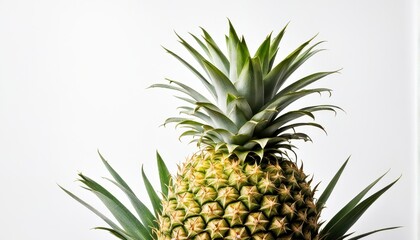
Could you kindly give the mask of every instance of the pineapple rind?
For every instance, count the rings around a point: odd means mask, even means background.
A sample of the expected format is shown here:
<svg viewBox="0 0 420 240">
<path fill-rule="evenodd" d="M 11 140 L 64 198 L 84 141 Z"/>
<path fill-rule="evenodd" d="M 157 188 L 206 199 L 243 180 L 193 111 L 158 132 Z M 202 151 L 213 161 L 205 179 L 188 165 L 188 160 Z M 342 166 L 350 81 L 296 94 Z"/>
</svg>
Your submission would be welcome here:
<svg viewBox="0 0 420 240">
<path fill-rule="evenodd" d="M 280 239 L 308 240 L 317 238 L 319 226 L 318 220 L 319 214 L 314 203 L 313 193 L 307 181 L 307 177 L 297 165 L 288 159 L 277 157 L 277 164 L 261 164 L 225 157 L 221 154 L 207 151 L 196 154 L 189 159 L 182 165 L 173 185 L 169 187 L 169 193 L 167 198 L 163 200 L 163 210 L 160 218 L 162 223 L 158 231 L 158 240 L 167 239 Z"/>
</svg>

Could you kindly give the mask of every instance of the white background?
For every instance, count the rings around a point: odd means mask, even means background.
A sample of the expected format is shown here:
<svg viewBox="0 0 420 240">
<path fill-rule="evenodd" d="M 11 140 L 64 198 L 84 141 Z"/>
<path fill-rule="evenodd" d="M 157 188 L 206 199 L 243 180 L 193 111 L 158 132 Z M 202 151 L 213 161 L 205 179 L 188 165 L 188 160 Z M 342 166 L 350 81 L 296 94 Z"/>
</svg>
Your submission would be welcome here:
<svg viewBox="0 0 420 240">
<path fill-rule="evenodd" d="M 337 104 L 345 109 L 346 113 L 319 115 L 317 119 L 327 128 L 328 136 L 316 131 L 311 131 L 314 143 L 299 144 L 299 159 L 304 160 L 306 172 L 314 174 L 315 182 L 321 181 L 320 190 L 348 156 L 353 156 L 323 215 L 323 219 L 327 219 L 361 189 L 380 175 L 390 169 L 380 187 L 402 175 L 401 180 L 378 201 L 353 228 L 359 233 L 382 227 L 402 225 L 402 229 L 373 236 L 367 239 L 415 239 L 416 146 L 415 97 L 415 2 L 410 0 L 300 1 L 213 1 L 157 0 L 153 1 L 55 0 L 0 0 L 0 239 L 16 240 L 41 239 L 114 239 L 106 233 L 89 229 L 105 225 L 86 209 L 68 197 L 56 184 L 62 185 L 100 207 L 100 203 L 74 181 L 79 171 L 98 179 L 106 173 L 95 152 L 98 148 L 115 168 L 121 172 L 147 202 L 139 173 L 142 164 L 156 184 L 155 149 L 159 150 L 174 174 L 177 164 L 194 152 L 194 146 L 177 140 L 177 133 L 172 127 L 159 127 L 166 117 L 174 116 L 178 102 L 173 100 L 171 92 L 157 89 L 146 89 L 150 84 L 163 82 L 164 76 L 183 80 L 188 83 L 196 82 L 192 74 L 162 50 L 161 44 L 187 57 L 185 50 L 177 43 L 174 30 L 189 39 L 188 32 L 199 33 L 198 25 L 205 27 L 219 43 L 224 44 L 223 34 L 227 32 L 227 17 L 231 19 L 240 34 L 244 34 L 253 51 L 270 31 L 278 32 L 286 23 L 291 21 L 280 53 L 281 57 L 318 32 L 317 40 L 329 40 L 322 46 L 328 49 L 307 63 L 295 77 L 315 71 L 343 69 L 340 73 L 322 81 L 321 85 L 333 88 L 333 97 L 316 96 L 309 101 Z"/>
</svg>

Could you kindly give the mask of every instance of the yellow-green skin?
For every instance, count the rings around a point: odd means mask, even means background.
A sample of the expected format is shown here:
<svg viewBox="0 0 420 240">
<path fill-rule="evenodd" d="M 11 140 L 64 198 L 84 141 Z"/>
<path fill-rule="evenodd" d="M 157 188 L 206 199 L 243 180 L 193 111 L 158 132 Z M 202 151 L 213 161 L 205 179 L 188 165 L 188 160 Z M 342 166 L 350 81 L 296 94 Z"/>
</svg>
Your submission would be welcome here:
<svg viewBox="0 0 420 240">
<path fill-rule="evenodd" d="M 163 200 L 163 210 L 159 220 L 159 228 L 157 234 L 159 240 L 206 239 L 227 239 L 236 240 L 248 239 L 313 240 L 318 239 L 318 219 L 319 215 L 314 204 L 313 192 L 309 185 L 307 177 L 292 161 L 277 156 L 265 157 L 260 163 L 241 161 L 208 151 L 204 151 L 195 155 L 184 163 L 170 188 L 167 199 Z"/>
</svg>

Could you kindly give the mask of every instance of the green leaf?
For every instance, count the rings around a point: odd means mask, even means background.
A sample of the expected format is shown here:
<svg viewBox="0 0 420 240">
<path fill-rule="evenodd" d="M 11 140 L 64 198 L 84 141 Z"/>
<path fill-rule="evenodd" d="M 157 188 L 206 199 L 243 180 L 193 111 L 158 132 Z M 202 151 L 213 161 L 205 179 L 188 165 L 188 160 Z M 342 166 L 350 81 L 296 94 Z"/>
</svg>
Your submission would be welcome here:
<svg viewBox="0 0 420 240">
<path fill-rule="evenodd" d="M 288 130 L 293 129 L 293 131 L 296 127 L 305 126 L 310 126 L 318 128 L 322 130 L 326 133 L 325 129 L 319 124 L 310 122 L 306 122 L 302 123 L 298 123 L 292 124 L 285 126 L 284 126 L 280 128 L 276 131 L 275 132 L 276 135 L 278 135 Z"/>
<path fill-rule="evenodd" d="M 78 197 L 69 191 L 64 188 L 60 186 L 59 187 L 71 197 L 91 211 L 96 215 L 102 219 L 104 221 L 111 227 L 121 235 L 125 237 L 127 239 L 131 239 L 129 235 L 115 223 L 95 208 Z"/>
<path fill-rule="evenodd" d="M 199 119 L 203 120 L 205 122 L 210 125 L 214 124 L 213 120 L 205 113 L 202 112 L 198 110 L 200 109 L 195 108 L 195 109 L 190 107 L 182 106 L 183 107 L 178 107 L 178 109 L 182 109 L 182 111 L 180 111 L 180 114 L 184 114 L 196 117 Z"/>
<path fill-rule="evenodd" d="M 107 231 L 119 239 L 126 240 L 131 240 L 125 237 L 121 234 L 113 229 L 105 227 L 96 227 L 93 229 L 98 230 L 103 230 Z"/>
<path fill-rule="evenodd" d="M 313 49 L 322 43 L 324 42 L 322 41 L 316 43 L 310 47 L 305 51 L 298 56 L 289 67 L 288 71 L 285 76 L 287 78 L 297 69 L 304 63 L 314 55 L 319 52 L 323 51 L 323 49 Z"/>
<path fill-rule="evenodd" d="M 356 206 L 350 211 L 336 222 L 334 224 L 325 234 L 325 240 L 334 240 L 343 235 L 347 232 L 350 228 L 363 214 L 380 196 L 396 183 L 400 178 L 394 181 L 385 187 L 380 190 L 376 192 Z"/>
<path fill-rule="evenodd" d="M 253 120 L 249 120 L 239 129 L 238 134 L 244 135 L 248 137 L 248 139 L 251 139 L 253 137 L 256 126 L 261 122 L 258 122 Z"/>
<path fill-rule="evenodd" d="M 260 134 L 261 136 L 265 136 L 269 137 L 270 136 L 274 136 L 275 132 L 276 131 L 281 127 L 287 123 L 296 119 L 303 116 L 308 116 L 312 118 L 313 119 L 315 119 L 315 116 L 309 111 L 297 110 L 295 111 L 290 111 L 278 117 L 273 121 L 272 121 L 270 125 L 265 128 Z"/>
<path fill-rule="evenodd" d="M 395 226 L 397 227 L 392 227 L 384 228 L 368 232 L 354 237 L 347 240 L 357 240 L 363 238 L 372 234 L 384 231 L 391 230 L 399 228 L 402 228 L 399 226 Z"/>
<path fill-rule="evenodd" d="M 269 70 L 270 56 L 270 51 L 271 37 L 271 33 L 259 47 L 256 52 L 254 56 L 254 58 L 260 59 L 261 63 L 261 68 L 262 74 L 266 75 L 267 74 Z"/>
<path fill-rule="evenodd" d="M 191 65 L 182 58 L 173 52 L 165 48 L 164 48 L 167 52 L 178 60 L 183 64 L 196 76 L 212 95 L 212 96 L 216 98 L 216 95 L 214 87 L 210 84 L 208 80 L 197 70 Z"/>
<path fill-rule="evenodd" d="M 244 63 L 243 60 L 242 49 L 243 51 L 241 44 L 234 28 L 230 21 L 229 22 L 229 33 L 227 37 L 226 35 L 226 43 L 228 51 L 228 55 L 230 63 L 229 72 L 229 78 L 231 82 L 235 82 L 241 70 Z"/>
<path fill-rule="evenodd" d="M 230 93 L 235 95 L 239 95 L 234 85 L 222 71 L 213 65 L 213 64 L 206 60 L 204 60 L 203 63 L 205 67 L 213 82 L 214 87 L 218 97 L 218 106 L 220 106 L 222 110 L 223 110 L 226 105 L 226 99 L 225 97 Z"/>
<path fill-rule="evenodd" d="M 101 192 L 97 191 L 92 191 L 104 204 L 110 211 L 117 220 L 128 233 L 135 239 L 137 238 L 142 239 L 152 240 L 152 236 L 150 235 L 148 230 L 134 217 L 124 205 L 114 199 L 109 198 L 109 197 Z"/>
<path fill-rule="evenodd" d="M 277 54 L 280 42 L 284 35 L 286 29 L 288 25 L 287 23 L 286 25 L 278 34 L 273 40 L 271 43 L 270 48 L 270 60 L 269 65 L 268 72 L 271 71 L 273 65 Z"/>
<path fill-rule="evenodd" d="M 201 28 L 203 32 L 203 37 L 207 44 L 208 50 L 213 61 L 212 61 L 218 69 L 220 69 L 225 75 L 229 75 L 229 70 L 230 64 L 227 58 L 226 57 L 217 45 L 216 43 L 204 28 Z"/>
<path fill-rule="evenodd" d="M 247 46 L 246 42 L 244 38 L 242 38 L 237 47 L 237 57 L 236 64 L 237 68 L 236 71 L 237 75 L 240 75 L 247 61 L 251 58 L 250 55 L 249 50 Z"/>
<path fill-rule="evenodd" d="M 311 113 L 318 111 L 331 111 L 335 113 L 336 115 L 336 109 L 341 110 L 343 109 L 333 105 L 319 105 L 317 106 L 311 106 L 303 108 L 298 110 L 286 112 L 285 114 L 279 116 L 273 121 L 271 121 L 270 125 L 266 127 L 260 133 L 261 136 L 267 136 L 265 137 L 273 136 L 276 131 L 287 123 L 297 119 L 304 116 L 307 116 L 315 120 L 315 116 Z"/>
<path fill-rule="evenodd" d="M 186 91 L 185 92 L 185 93 L 197 101 L 204 102 L 210 102 L 208 99 L 198 92 L 192 88 L 178 81 L 173 80 L 169 79 L 165 79 L 168 81 L 177 85 Z"/>
<path fill-rule="evenodd" d="M 318 199 L 316 206 L 317 211 L 320 212 L 324 206 L 330 196 L 346 166 L 350 158 L 349 156 L 346 161 L 343 164 L 335 175 L 327 186 L 326 188 Z"/>
<path fill-rule="evenodd" d="M 143 225 L 123 204 L 114 196 L 107 190 L 99 184 L 93 180 L 82 174 L 78 174 L 81 178 L 80 181 L 86 185 L 104 204 L 106 206 L 128 234 L 134 237 L 141 237 L 147 239 L 151 239 L 148 231 Z"/>
<path fill-rule="evenodd" d="M 266 102 L 273 98 L 276 93 L 286 80 L 288 76 L 290 76 L 291 72 L 289 68 L 293 62 L 299 55 L 302 50 L 312 41 L 314 37 L 302 44 L 291 53 L 283 60 L 278 64 L 265 76 L 264 81 L 264 88 L 266 92 L 265 97 L 265 102 Z"/>
<path fill-rule="evenodd" d="M 245 97 L 251 108 L 253 112 L 257 112 L 261 107 L 264 103 L 264 86 L 262 69 L 259 58 L 250 58 L 245 64 L 240 75 L 239 75 L 238 79 L 235 83 L 235 86 L 240 94 Z"/>
<path fill-rule="evenodd" d="M 266 108 L 272 108 L 274 107 L 280 112 L 292 103 L 301 98 L 314 93 L 318 93 L 320 94 L 323 92 L 327 92 L 331 95 L 331 89 L 325 88 L 315 88 L 313 89 L 307 89 L 289 93 L 287 94 L 282 95 L 278 95 L 274 98 L 268 103 L 264 106 L 263 105 L 263 109 Z"/>
<path fill-rule="evenodd" d="M 189 119 L 185 119 L 177 124 L 176 127 L 179 127 L 192 129 L 202 133 L 206 130 L 208 129 L 212 129 L 213 127 L 209 125 L 206 125 L 198 121 L 193 120 Z"/>
<path fill-rule="evenodd" d="M 230 143 L 232 140 L 234 136 L 234 134 L 226 129 L 217 128 L 215 129 L 210 129 L 205 132 L 205 135 L 209 137 L 216 143 L 222 142 L 223 143 Z"/>
<path fill-rule="evenodd" d="M 160 180 L 161 186 L 161 190 L 163 195 L 166 196 L 168 195 L 168 187 L 170 183 L 171 179 L 171 176 L 169 171 L 165 163 L 158 152 L 156 151 L 157 162 L 159 173 Z"/>
<path fill-rule="evenodd" d="M 332 71 L 330 72 L 320 72 L 309 75 L 297 81 L 283 89 L 276 95 L 283 95 L 290 92 L 294 92 L 301 89 L 306 86 L 319 80 L 329 75 L 338 72 L 336 71 Z"/>
<path fill-rule="evenodd" d="M 356 206 L 371 189 L 387 174 L 385 173 L 378 178 L 370 184 L 365 188 L 357 195 L 350 201 L 337 213 L 333 216 L 325 226 L 322 231 L 323 232 L 328 232 L 334 225 L 337 222 L 344 216 L 354 209 Z"/>
<path fill-rule="evenodd" d="M 228 129 L 228 130 L 233 132 L 237 132 L 238 128 L 234 122 L 230 119 L 218 108 L 215 105 L 207 103 L 202 102 L 198 102 L 196 105 L 201 108 L 204 108 L 209 115 L 211 117 L 215 124 L 215 128 L 219 128 Z"/>
<path fill-rule="evenodd" d="M 117 186 L 126 194 L 137 213 L 144 225 L 157 227 L 156 223 L 156 219 L 150 211 L 138 198 L 128 185 L 120 176 L 109 164 L 100 153 L 98 150 L 98 153 L 102 161 L 108 170 L 115 180 L 115 181 L 109 180 L 112 182 Z M 152 235 L 152 231 L 149 227 L 149 234 Z"/>
<path fill-rule="evenodd" d="M 126 194 L 138 216 L 139 216 L 143 224 L 149 232 L 149 236 L 154 234 L 152 230 L 153 226 L 154 228 L 158 227 L 156 218 L 144 204 L 138 199 L 136 195 L 128 190 L 123 186 L 117 182 L 111 179 L 105 178 L 114 184 L 121 190 Z"/>
<path fill-rule="evenodd" d="M 127 190 L 132 193 L 134 194 L 134 193 L 128 185 L 121 177 L 110 165 L 102 155 L 98 149 L 97 152 L 99 156 L 102 161 L 103 165 L 104 164 L 108 171 L 117 182 Z"/>
<path fill-rule="evenodd" d="M 155 191 L 149 180 L 146 175 L 144 171 L 144 169 L 142 166 L 141 171 L 143 180 L 151 202 L 155 213 L 156 218 L 158 218 L 159 214 L 163 211 L 162 210 L 161 200 Z"/>
<path fill-rule="evenodd" d="M 240 96 L 236 96 L 232 94 L 229 93 L 227 97 L 227 117 L 232 120 L 235 124 L 235 125 L 240 126 L 242 125 L 253 116 L 252 111 L 250 106 L 244 97 Z"/>
<path fill-rule="evenodd" d="M 202 49 L 207 55 L 209 57 L 211 57 L 211 55 L 208 48 L 207 47 L 198 37 L 191 33 L 189 34 L 192 36 Z"/>
</svg>

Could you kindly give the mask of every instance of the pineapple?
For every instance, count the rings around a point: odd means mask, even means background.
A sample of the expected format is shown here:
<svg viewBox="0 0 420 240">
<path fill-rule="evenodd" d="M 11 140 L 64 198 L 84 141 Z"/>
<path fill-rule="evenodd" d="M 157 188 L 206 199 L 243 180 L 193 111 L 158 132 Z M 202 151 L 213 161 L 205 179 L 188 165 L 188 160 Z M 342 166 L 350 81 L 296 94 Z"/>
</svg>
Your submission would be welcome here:
<svg viewBox="0 0 420 240">
<path fill-rule="evenodd" d="M 320 217 L 321 208 L 316 205 L 310 178 L 296 162 L 293 140 L 310 140 L 309 136 L 303 132 L 298 131 L 302 125 L 324 129 L 321 125 L 312 121 L 298 121 L 303 117 L 315 118 L 313 113 L 319 111 L 335 111 L 338 107 L 330 105 L 317 105 L 285 111 L 290 104 L 312 93 L 331 92 L 326 88 L 304 88 L 309 85 L 335 72 L 331 71 L 313 73 L 289 84 L 285 83 L 295 70 L 316 53 L 321 51 L 315 48 L 320 42 L 311 45 L 312 38 L 302 44 L 279 63 L 275 63 L 279 44 L 285 32 L 286 27 L 272 39 L 271 33 L 261 44 L 255 54 L 251 56 L 244 38 L 239 36 L 229 21 L 229 33 L 226 37 L 227 52 L 226 56 L 204 28 L 202 39 L 192 35 L 207 56 L 206 58 L 181 37 L 180 42 L 194 57 L 207 75 L 204 75 L 172 51 L 166 50 L 191 70 L 207 89 L 209 97 L 179 81 L 171 80 L 166 84 L 156 84 L 151 87 L 168 88 L 185 94 L 181 97 L 189 106 L 181 106 L 181 112 L 185 117 L 169 118 L 165 123 L 175 123 L 186 130 L 180 136 L 192 136 L 200 150 L 183 164 L 169 189 L 168 196 L 162 201 L 163 209 L 159 219 L 158 239 L 166 240 L 199 239 L 288 239 L 301 240 L 319 239 Z"/>
<path fill-rule="evenodd" d="M 244 38 L 239 36 L 229 21 L 229 33 L 226 37 L 227 53 L 223 52 L 204 28 L 202 39 L 192 35 L 201 51 L 194 48 L 179 35 L 180 43 L 188 50 L 205 72 L 204 74 L 175 53 L 167 49 L 165 50 L 187 67 L 206 88 L 207 92 L 189 87 L 186 83 L 168 79 L 168 83 L 151 85 L 152 87 L 165 88 L 181 93 L 180 99 L 186 102 L 187 106 L 180 106 L 182 117 L 169 118 L 164 124 L 175 123 L 185 130 L 180 137 L 190 136 L 197 143 L 198 151 L 180 165 L 177 175 L 172 177 L 159 154 L 157 155 L 162 197 L 156 192 L 143 171 L 142 176 L 154 210 L 149 210 L 114 169 L 100 156 L 114 180 L 108 179 L 126 194 L 136 213 L 132 213 L 123 203 L 104 187 L 83 174 L 79 174 L 81 182 L 103 202 L 118 222 L 118 224 L 66 189 L 63 190 L 103 219 L 110 226 L 96 228 L 108 231 L 116 237 L 125 240 L 177 240 L 190 239 L 205 240 L 209 239 L 314 240 L 360 239 L 377 232 L 398 228 L 392 227 L 379 229 L 350 238 L 349 229 L 374 202 L 395 183 L 398 179 L 363 200 L 368 191 L 384 176 L 379 177 L 352 199 L 329 221 L 323 226 L 320 214 L 338 181 L 348 161 L 343 164 L 319 197 L 315 198 L 316 186 L 311 186 L 312 180 L 303 170 L 303 163 L 299 166 L 293 142 L 297 140 L 311 141 L 306 133 L 300 131 L 301 127 L 313 127 L 325 130 L 322 126 L 314 121 L 314 113 L 321 111 L 336 111 L 339 107 L 332 105 L 316 105 L 299 108 L 292 108 L 295 101 L 314 93 L 330 92 L 329 88 L 305 88 L 313 83 L 338 71 L 316 72 L 287 84 L 288 78 L 307 60 L 320 51 L 316 48 L 321 42 L 311 44 L 312 38 L 300 45 L 279 63 L 274 62 L 287 25 L 274 38 L 270 34 L 260 45 L 255 54 L 251 56 Z"/>
</svg>

